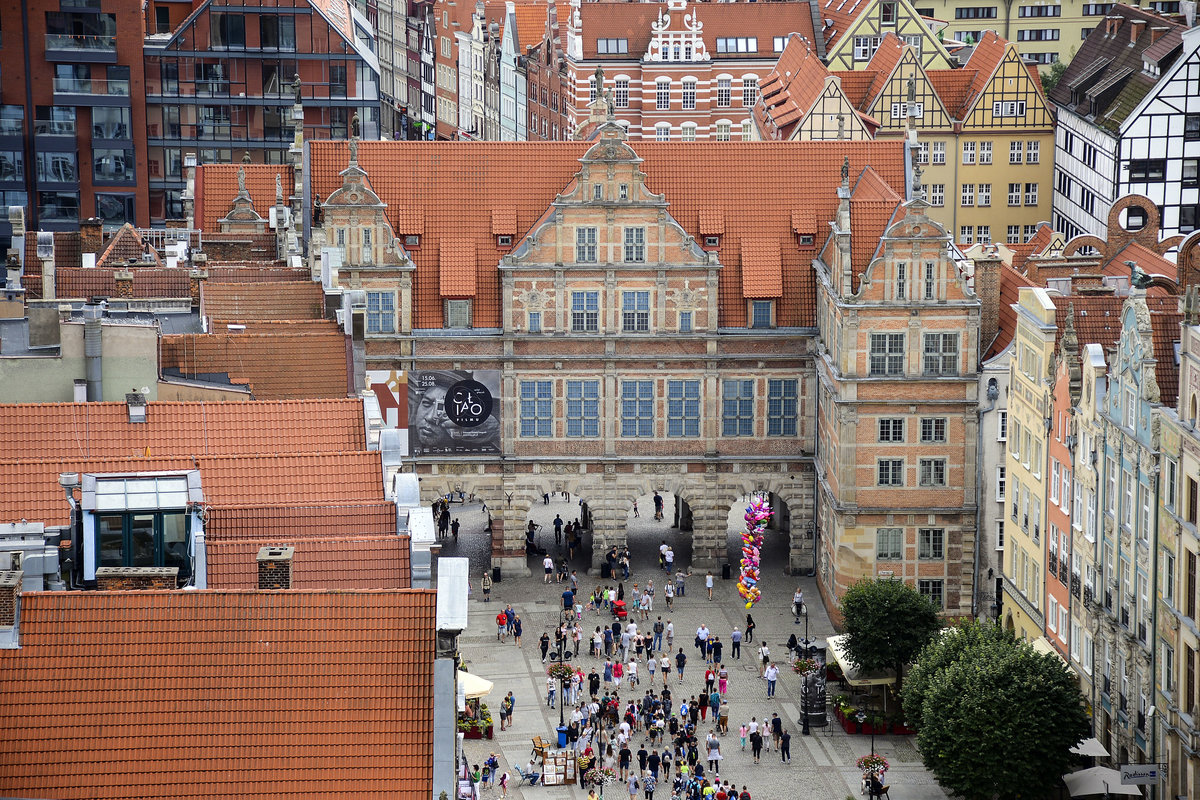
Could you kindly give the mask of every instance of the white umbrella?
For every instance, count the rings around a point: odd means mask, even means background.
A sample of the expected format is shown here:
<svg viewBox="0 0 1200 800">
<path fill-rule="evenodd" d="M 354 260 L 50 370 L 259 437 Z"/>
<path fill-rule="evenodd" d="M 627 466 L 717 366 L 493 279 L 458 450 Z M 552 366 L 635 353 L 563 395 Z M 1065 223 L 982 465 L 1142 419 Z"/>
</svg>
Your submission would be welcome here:
<svg viewBox="0 0 1200 800">
<path fill-rule="evenodd" d="M 481 698 L 487 695 L 493 690 L 494 683 L 471 673 L 460 670 L 458 673 L 458 679 L 460 688 L 465 699 L 474 699 Z"/>
<path fill-rule="evenodd" d="M 1097 795 L 1112 795 L 1143 796 L 1139 786 L 1121 784 L 1120 772 L 1106 767 L 1094 767 L 1062 776 L 1070 795 L 1074 797 Z"/>
<path fill-rule="evenodd" d="M 1104 746 L 1095 738 L 1088 738 L 1083 740 L 1075 746 L 1070 749 L 1070 752 L 1080 755 L 1094 757 L 1106 757 L 1110 755 Z"/>
</svg>

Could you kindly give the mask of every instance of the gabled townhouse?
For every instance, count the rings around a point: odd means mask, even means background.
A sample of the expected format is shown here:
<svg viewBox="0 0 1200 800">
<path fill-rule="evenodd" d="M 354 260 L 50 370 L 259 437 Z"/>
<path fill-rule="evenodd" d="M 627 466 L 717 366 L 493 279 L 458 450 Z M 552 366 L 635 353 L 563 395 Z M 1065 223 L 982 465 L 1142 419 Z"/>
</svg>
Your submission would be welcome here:
<svg viewBox="0 0 1200 800">
<path fill-rule="evenodd" d="M 1116 4 L 1082 43 L 1078 54 L 1049 94 L 1058 114 L 1055 150 L 1053 225 L 1069 238 L 1082 234 L 1103 236 L 1110 208 L 1117 199 L 1133 192 L 1145 196 L 1155 208 L 1133 208 L 1127 212 L 1133 225 L 1147 225 L 1150 211 L 1157 211 L 1161 234 L 1166 238 L 1196 230 L 1200 205 L 1200 100 L 1195 100 L 1189 71 L 1200 69 L 1199 38 L 1176 21 L 1136 7 Z"/>
<path fill-rule="evenodd" d="M 823 57 L 823 42 L 815 32 L 812 6 L 807 2 L 709 4 L 675 0 L 662 3 L 572 2 L 566 23 L 566 44 L 568 123 L 574 132 L 589 119 L 590 106 L 598 97 L 609 99 L 618 123 L 628 129 L 630 140 L 683 141 L 706 140 L 735 141 L 752 139 L 752 110 L 757 100 L 759 83 L 768 75 L 793 32 L 813 43 L 819 57 Z"/>
<path fill-rule="evenodd" d="M 759 99 L 755 105 L 753 115 L 756 137 L 765 140 L 779 140 L 870 139 L 877 124 L 855 108 L 841 87 L 841 78 L 832 75 L 818 57 L 807 40 L 797 34 L 792 34 L 776 65 L 759 85 Z"/>
<path fill-rule="evenodd" d="M 892 33 L 904 43 L 912 47 L 922 67 L 926 69 L 948 69 L 955 66 L 941 40 L 935 33 L 930 20 L 909 0 L 816 0 L 818 17 L 823 28 L 819 33 L 824 39 L 826 60 L 831 70 L 854 70 L 866 66 L 872 59 L 886 35 Z"/>
</svg>

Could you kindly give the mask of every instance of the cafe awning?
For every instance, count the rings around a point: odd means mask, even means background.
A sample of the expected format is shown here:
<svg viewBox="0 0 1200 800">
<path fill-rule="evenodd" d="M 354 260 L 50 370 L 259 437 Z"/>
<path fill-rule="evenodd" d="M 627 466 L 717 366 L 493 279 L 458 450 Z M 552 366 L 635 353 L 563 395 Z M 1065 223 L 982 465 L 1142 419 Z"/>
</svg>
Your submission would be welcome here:
<svg viewBox="0 0 1200 800">
<path fill-rule="evenodd" d="M 1110 755 L 1106 748 L 1095 738 L 1086 738 L 1070 749 L 1070 752 L 1080 755 L 1092 757 L 1106 757 Z"/>
<path fill-rule="evenodd" d="M 844 647 L 848 635 L 829 636 L 826 641 L 827 651 L 840 666 L 848 684 L 855 687 L 867 687 L 895 683 L 895 674 L 889 670 L 878 671 L 866 673 L 860 671 L 848 657 Z"/>
<path fill-rule="evenodd" d="M 1121 774 L 1116 770 L 1104 767 L 1094 767 L 1061 776 L 1070 794 L 1075 797 L 1121 795 L 1142 797 L 1142 793 L 1139 787 L 1134 785 L 1126 785 L 1121 783 Z"/>
<path fill-rule="evenodd" d="M 494 683 L 471 673 L 459 670 L 457 675 L 460 689 L 465 699 L 479 699 L 491 693 Z"/>
</svg>

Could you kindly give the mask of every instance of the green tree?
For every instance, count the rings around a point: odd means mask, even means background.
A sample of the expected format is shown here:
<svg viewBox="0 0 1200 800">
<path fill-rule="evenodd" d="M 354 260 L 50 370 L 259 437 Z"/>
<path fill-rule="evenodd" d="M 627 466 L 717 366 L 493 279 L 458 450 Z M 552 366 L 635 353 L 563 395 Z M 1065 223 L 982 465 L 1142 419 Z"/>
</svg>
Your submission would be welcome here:
<svg viewBox="0 0 1200 800">
<path fill-rule="evenodd" d="M 1055 61 L 1050 68 L 1040 75 L 1040 79 L 1043 89 L 1047 93 L 1053 89 L 1061 79 L 1067 68 L 1067 64 L 1062 61 Z"/>
<path fill-rule="evenodd" d="M 967 652 L 974 648 L 993 642 L 1002 642 L 1011 644 L 1015 641 L 1014 634 L 997 625 L 969 622 L 947 631 L 941 636 L 934 638 L 921 652 L 906 678 L 901 699 L 906 720 L 909 726 L 920 730 L 925 699 L 930 683 L 944 670 L 957 661 Z"/>
<path fill-rule="evenodd" d="M 947 790 L 968 800 L 1020 800 L 1056 795 L 1060 777 L 1071 764 L 1070 748 L 1087 736 L 1090 727 L 1078 683 L 1058 657 L 1038 653 L 1027 644 L 984 633 L 961 649 L 959 656 L 913 689 L 924 694 L 917 743 L 924 762 Z"/>
<path fill-rule="evenodd" d="M 941 624 L 937 609 L 932 602 L 903 581 L 890 579 L 860 580 L 847 589 L 840 602 L 846 639 L 844 648 L 848 657 L 858 669 L 865 671 L 890 670 L 896 674 L 896 690 L 899 691 L 904 667 L 913 661 L 939 630 Z"/>
</svg>

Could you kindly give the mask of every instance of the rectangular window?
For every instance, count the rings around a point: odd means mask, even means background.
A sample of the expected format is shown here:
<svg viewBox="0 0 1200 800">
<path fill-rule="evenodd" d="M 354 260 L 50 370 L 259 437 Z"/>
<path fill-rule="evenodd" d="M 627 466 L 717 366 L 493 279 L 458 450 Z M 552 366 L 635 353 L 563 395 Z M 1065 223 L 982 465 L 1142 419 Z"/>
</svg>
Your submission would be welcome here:
<svg viewBox="0 0 1200 800">
<path fill-rule="evenodd" d="M 877 484 L 880 486 L 903 486 L 903 459 L 879 459 L 877 463 Z"/>
<path fill-rule="evenodd" d="M 758 82 L 756 77 L 743 78 L 743 106 L 749 108 L 753 107 L 757 99 Z"/>
<path fill-rule="evenodd" d="M 957 375 L 959 356 L 958 333 L 926 333 L 923 337 L 923 371 L 925 375 L 933 376 L 942 375 Z"/>
<path fill-rule="evenodd" d="M 990 225 L 981 225 L 977 227 L 977 241 L 982 244 L 990 244 L 991 242 Z M 979 205 L 983 205 L 982 201 Z"/>
<path fill-rule="evenodd" d="M 629 79 L 618 79 L 615 81 L 614 96 L 614 105 L 618 108 L 629 108 Z"/>
<path fill-rule="evenodd" d="M 903 374 L 904 362 L 904 334 L 900 333 L 883 334 L 871 333 L 870 340 L 869 375 L 878 375 L 897 376 Z"/>
<path fill-rule="evenodd" d="M 577 227 L 576 232 L 576 261 L 580 263 L 595 263 L 597 259 L 597 229 L 593 227 Z"/>
<path fill-rule="evenodd" d="M 731 78 L 718 78 L 717 83 L 717 107 L 722 108 L 730 107 L 731 103 Z"/>
<path fill-rule="evenodd" d="M 599 380 L 568 380 L 566 384 L 567 402 L 567 426 L 566 433 L 568 437 L 599 437 Z"/>
<path fill-rule="evenodd" d="M 471 301 L 465 299 L 445 300 L 445 319 L 447 328 L 471 328 Z"/>
<path fill-rule="evenodd" d="M 240 49 L 245 47 L 245 36 L 244 15 L 227 13 L 211 13 L 210 18 L 210 47 L 225 49 Z"/>
<path fill-rule="evenodd" d="M 670 107 L 670 84 L 669 80 L 656 82 L 656 110 L 668 110 Z"/>
<path fill-rule="evenodd" d="M 624 332 L 649 332 L 649 324 L 650 291 L 646 290 L 622 292 L 622 323 Z M 627 235 L 630 230 L 643 230 L 626 228 Z"/>
<path fill-rule="evenodd" d="M 553 404 L 552 381 L 520 381 L 520 436 L 525 437 L 550 437 L 552 433 L 552 418 Z"/>
<path fill-rule="evenodd" d="M 918 163 L 924 165 L 930 163 L 930 151 L 929 142 L 925 141 L 919 142 Z"/>
<path fill-rule="evenodd" d="M 944 608 L 944 581 L 940 579 L 920 579 L 918 582 L 918 590 L 920 594 L 928 599 L 936 608 L 940 610 Z"/>
<path fill-rule="evenodd" d="M 640 263 L 645 261 L 645 227 L 625 227 L 624 232 L 624 261 L 628 263 Z"/>
<path fill-rule="evenodd" d="M 993 101 L 993 116 L 1000 117 L 1017 117 L 1024 116 L 1026 112 L 1026 101 Z"/>
<path fill-rule="evenodd" d="M 923 528 L 918 530 L 918 558 L 939 560 L 944 559 L 944 530 L 939 528 Z"/>
<path fill-rule="evenodd" d="M 1021 183 L 1008 183 L 1008 195 L 1007 202 L 1010 207 L 1021 206 Z"/>
<path fill-rule="evenodd" d="M 976 142 L 972 141 L 964 141 L 962 144 L 962 164 L 967 165 L 974 164 L 976 161 Z"/>
<path fill-rule="evenodd" d="M 1184 613 L 1189 618 L 1195 620 L 1196 616 L 1197 572 L 1197 554 L 1188 550 L 1186 554 L 1186 576 Z"/>
<path fill-rule="evenodd" d="M 1167 509 L 1174 511 L 1176 507 L 1177 499 L 1178 465 L 1175 460 L 1168 458 L 1164 460 L 1163 481 L 1163 492 L 1164 504 Z"/>
<path fill-rule="evenodd" d="M 999 410 L 997 440 L 1000 441 L 1007 441 L 1008 435 L 1008 414 L 1007 410 Z"/>
<path fill-rule="evenodd" d="M 689 333 L 693 331 L 693 311 L 679 311 L 679 333 Z"/>
<path fill-rule="evenodd" d="M 722 54 L 757 53 L 757 37 L 718 37 L 716 41 L 717 49 L 717 53 Z"/>
<path fill-rule="evenodd" d="M 990 141 L 981 141 L 979 144 L 978 163 L 982 165 L 988 165 L 992 164 L 993 143 Z"/>
<path fill-rule="evenodd" d="M 878 528 L 877 533 L 877 560 L 897 561 L 903 559 L 903 528 Z"/>
<path fill-rule="evenodd" d="M 960 205 L 964 207 L 970 207 L 975 205 L 975 185 L 970 183 L 964 183 L 961 187 L 961 194 Z"/>
<path fill-rule="evenodd" d="M 1186 114 L 1184 118 L 1184 137 L 1185 141 L 1193 141 L 1200 140 L 1200 114 Z"/>
<path fill-rule="evenodd" d="M 694 110 L 696 107 L 696 90 L 697 84 L 695 80 L 683 80 L 682 89 L 682 108 L 685 110 Z"/>
<path fill-rule="evenodd" d="M 1026 164 L 1036 164 L 1040 163 L 1040 142 L 1036 140 L 1030 140 L 1026 142 Z"/>
<path fill-rule="evenodd" d="M 968 245 L 973 244 L 974 238 L 974 228 L 970 225 L 960 226 L 960 232 L 959 239 L 960 243 Z"/>
<path fill-rule="evenodd" d="M 1021 243 L 1020 230 L 1020 225 L 1007 225 L 1006 243 L 1011 244 Z"/>
<path fill-rule="evenodd" d="M 264 14 L 259 17 L 260 25 L 260 46 L 264 49 L 291 51 L 296 51 L 295 17 L 289 15 L 275 14 Z"/>
<path fill-rule="evenodd" d="M 603 39 L 597 39 L 597 53 L 601 55 L 628 54 L 628 39 L 608 38 Z"/>
<path fill-rule="evenodd" d="M 1037 6 L 1020 6 L 1019 11 L 1019 17 L 1059 17 L 1061 14 L 1061 6 L 1055 5 L 1041 5 Z"/>
<path fill-rule="evenodd" d="M 1014 165 L 1023 163 L 1023 150 L 1021 141 L 1010 141 L 1010 164 Z"/>
<path fill-rule="evenodd" d="M 905 262 L 898 262 L 896 266 L 896 273 L 895 286 L 897 299 L 907 299 L 906 283 L 907 277 L 907 266 Z"/>
<path fill-rule="evenodd" d="M 1162 593 L 1165 601 L 1170 605 L 1174 606 L 1175 596 L 1176 562 L 1174 554 L 1165 550 L 1163 552 L 1163 573 Z"/>
<path fill-rule="evenodd" d="M 528 333 L 542 333 L 542 312 L 538 311 L 530 311 L 528 314 Z"/>
<path fill-rule="evenodd" d="M 881 36 L 857 36 L 854 38 L 853 59 L 856 61 L 869 61 L 874 55 L 882 40 Z"/>
<path fill-rule="evenodd" d="M 930 184 L 930 205 L 936 207 L 944 207 L 945 188 L 945 184 Z"/>
<path fill-rule="evenodd" d="M 1006 466 L 1001 465 L 996 467 L 996 494 L 998 502 L 1004 502 L 1006 495 Z"/>
<path fill-rule="evenodd" d="M 751 328 L 771 328 L 774 324 L 773 318 L 774 302 L 771 300 L 753 300 L 751 306 Z"/>
<path fill-rule="evenodd" d="M 946 459 L 920 459 L 919 464 L 919 482 L 921 486 L 946 486 Z"/>
<path fill-rule="evenodd" d="M 767 436 L 795 436 L 797 432 L 798 406 L 798 381 L 794 379 L 769 379 L 768 384 L 768 419 Z"/>
<path fill-rule="evenodd" d="M 753 380 L 734 380 L 726 379 L 723 384 L 722 407 L 722 435 L 730 437 L 753 436 L 753 417 L 754 384 Z"/>
<path fill-rule="evenodd" d="M 1129 182 L 1163 182 L 1165 179 L 1166 159 L 1141 159 L 1129 161 Z"/>
<path fill-rule="evenodd" d="M 394 332 L 395 295 L 391 292 L 368 292 L 367 294 L 367 332 L 373 334 L 390 333 Z"/>
<path fill-rule="evenodd" d="M 667 436 L 672 437 L 697 437 L 700 433 L 700 382 L 696 380 L 667 380 Z"/>
<path fill-rule="evenodd" d="M 937 165 L 946 163 L 946 143 L 943 141 L 936 141 L 932 143 L 932 164 Z"/>
<path fill-rule="evenodd" d="M 921 442 L 926 443 L 946 443 L 946 418 L 921 418 Z"/>
<path fill-rule="evenodd" d="M 653 436 L 654 426 L 654 400 L 653 381 L 645 380 L 625 380 L 621 386 L 621 437 L 649 438 Z"/>
<path fill-rule="evenodd" d="M 572 332 L 598 332 L 598 303 L 599 293 L 595 291 L 574 291 L 572 295 Z"/>
<path fill-rule="evenodd" d="M 978 184 L 978 207 L 989 207 L 991 203 L 991 196 L 992 184 Z"/>
<path fill-rule="evenodd" d="M 885 443 L 899 443 L 904 441 L 904 418 L 882 418 L 878 420 L 878 441 Z"/>
<path fill-rule="evenodd" d="M 731 125 L 727 122 L 717 122 L 715 129 L 715 141 L 730 141 Z"/>
<path fill-rule="evenodd" d="M 1024 204 L 1027 206 L 1036 206 L 1038 203 L 1038 198 L 1039 188 L 1038 183 L 1024 183 Z"/>
<path fill-rule="evenodd" d="M 1003 551 L 1005 546 L 1005 524 L 1004 520 L 998 520 L 996 523 L 996 549 L 999 551 Z"/>
<path fill-rule="evenodd" d="M 1183 158 L 1182 163 L 1181 179 L 1183 187 L 1190 188 L 1195 188 L 1200 185 L 1200 158 Z"/>
</svg>

